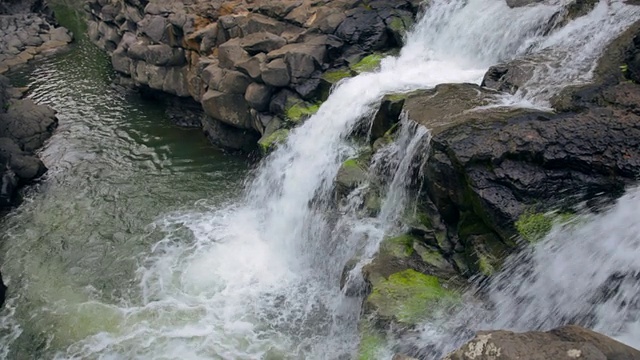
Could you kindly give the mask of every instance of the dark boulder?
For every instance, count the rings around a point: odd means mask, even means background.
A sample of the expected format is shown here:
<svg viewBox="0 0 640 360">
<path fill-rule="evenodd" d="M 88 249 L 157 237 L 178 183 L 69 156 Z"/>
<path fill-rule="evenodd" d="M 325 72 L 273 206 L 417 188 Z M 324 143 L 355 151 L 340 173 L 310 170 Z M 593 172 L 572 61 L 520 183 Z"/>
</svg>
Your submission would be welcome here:
<svg viewBox="0 0 640 360">
<path fill-rule="evenodd" d="M 345 20 L 340 24 L 336 30 L 336 35 L 351 44 L 356 44 L 366 51 L 380 49 L 384 47 L 388 39 L 388 34 L 386 30 L 386 24 L 376 11 L 362 6 L 347 12 Z"/>
</svg>

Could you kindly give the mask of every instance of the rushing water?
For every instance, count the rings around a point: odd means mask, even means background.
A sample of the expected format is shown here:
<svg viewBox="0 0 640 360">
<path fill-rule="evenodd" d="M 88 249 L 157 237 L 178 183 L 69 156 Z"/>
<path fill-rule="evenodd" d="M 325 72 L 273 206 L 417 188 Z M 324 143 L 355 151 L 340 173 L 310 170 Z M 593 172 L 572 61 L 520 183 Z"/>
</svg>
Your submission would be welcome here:
<svg viewBox="0 0 640 360">
<path fill-rule="evenodd" d="M 398 57 L 384 59 L 380 70 L 342 81 L 315 115 L 291 132 L 288 141 L 265 159 L 244 184 L 244 193 L 236 195 L 234 190 L 243 174 L 243 164 L 229 157 L 218 157 L 195 132 L 177 129 L 162 121 L 163 111 L 111 90 L 104 58 L 84 42 L 73 52 L 39 64 L 22 75 L 37 100 L 53 104 L 60 112 L 61 126 L 42 154 L 52 173 L 27 204 L 5 221 L 3 273 L 8 276 L 12 293 L 1 320 L 3 349 L 9 358 L 168 359 L 348 359 L 356 350 L 361 298 L 344 296 L 338 285 L 344 264 L 356 255 L 365 263 L 385 236 L 402 229 L 401 214 L 407 203 L 407 189 L 428 145 L 428 131 L 405 119 L 395 142 L 374 155 L 371 172 L 385 178 L 381 211 L 376 217 L 364 217 L 358 211 L 368 184 L 355 190 L 336 210 L 333 181 L 343 160 L 358 153 L 358 146 L 348 136 L 372 116 L 376 103 L 386 94 L 431 87 L 444 82 L 479 82 L 489 65 L 522 55 L 544 53 L 562 64 L 560 70 L 542 66 L 528 87 L 532 90 L 513 101 L 545 106 L 549 96 L 544 84 L 568 84 L 587 80 L 592 65 L 606 44 L 639 17 L 639 11 L 618 1 L 601 1 L 592 13 L 550 33 L 547 26 L 566 1 L 558 1 L 510 10 L 502 0 L 433 0 Z M 444 325 L 438 345 L 442 349 L 455 342 Z M 433 334 L 429 323 L 422 334 Z M 521 328 L 545 325 L 522 323 Z"/>
<path fill-rule="evenodd" d="M 210 145 L 200 130 L 179 128 L 169 122 L 162 104 L 142 100 L 138 96 L 117 91 L 112 86 L 113 74 L 107 57 L 82 37 L 70 51 L 30 65 L 10 75 L 15 86 L 29 86 L 29 95 L 39 102 L 49 104 L 58 111 L 60 126 L 39 155 L 50 169 L 45 180 L 29 192 L 25 203 L 2 222 L 2 272 L 11 289 L 1 324 L 0 357 L 15 359 L 51 358 L 51 349 L 61 349 L 87 336 L 111 328 L 108 305 L 129 301 L 134 302 L 142 296 L 136 280 L 136 271 L 151 247 L 166 235 L 154 222 L 161 215 L 220 204 L 237 196 L 246 173 L 246 160 L 223 155 Z M 192 235 L 185 231 L 182 241 L 188 242 Z"/>
</svg>

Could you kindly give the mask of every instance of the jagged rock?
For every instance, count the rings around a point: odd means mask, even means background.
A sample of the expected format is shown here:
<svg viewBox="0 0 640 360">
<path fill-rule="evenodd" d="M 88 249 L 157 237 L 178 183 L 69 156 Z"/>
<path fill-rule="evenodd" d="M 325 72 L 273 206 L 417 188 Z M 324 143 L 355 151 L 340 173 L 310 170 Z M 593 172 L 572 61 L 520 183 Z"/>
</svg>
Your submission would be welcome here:
<svg viewBox="0 0 640 360">
<path fill-rule="evenodd" d="M 218 57 L 220 66 L 226 68 L 230 69 L 234 69 L 238 67 L 238 64 L 246 62 L 250 57 L 249 53 L 243 49 L 241 39 L 232 39 L 223 44 L 219 46 L 218 51 Z"/>
<path fill-rule="evenodd" d="M 240 44 L 244 50 L 248 52 L 251 56 L 261 52 L 266 53 L 280 48 L 286 44 L 286 40 L 279 36 L 268 32 L 258 32 L 246 36 L 241 39 Z"/>
<path fill-rule="evenodd" d="M 262 71 L 261 75 L 261 79 L 267 84 L 276 87 L 282 87 L 286 86 L 290 83 L 291 79 L 288 67 L 283 58 L 278 58 L 267 63 Z"/>
<path fill-rule="evenodd" d="M 270 1 L 263 3 L 258 7 L 258 11 L 263 14 L 276 19 L 282 20 L 295 8 L 301 4 L 295 2 L 283 0 L 276 0 L 274 1 Z"/>
<path fill-rule="evenodd" d="M 283 22 L 277 20 L 270 17 L 259 14 L 250 14 L 247 16 L 246 33 L 251 34 L 261 32 L 265 32 L 277 35 L 280 35 L 291 27 Z"/>
<path fill-rule="evenodd" d="M 194 50 L 198 50 L 202 53 L 208 53 L 215 47 L 217 43 L 218 31 L 218 27 L 217 23 L 212 23 L 207 25 L 203 28 L 193 33 L 188 35 L 186 39 L 187 44 L 196 44 L 190 47 Z"/>
<path fill-rule="evenodd" d="M 217 84 L 209 83 L 214 89 L 225 93 L 238 94 L 245 94 L 249 85 L 251 82 L 250 78 L 244 74 L 238 71 L 225 70 L 222 77 L 221 81 Z"/>
<path fill-rule="evenodd" d="M 46 139 L 50 137 L 57 124 L 54 111 L 46 106 L 36 104 L 30 99 L 18 99 L 23 95 L 23 91 L 16 91 L 10 88 L 8 79 L 0 75 L 0 177 L 1 181 L 0 194 L 0 209 L 5 210 L 17 204 L 19 200 L 17 193 L 19 187 L 30 182 L 44 174 L 47 170 L 43 163 L 34 153 L 37 148 L 41 147 Z M 3 299 L 4 285 L 0 283 L 0 303 Z"/>
<path fill-rule="evenodd" d="M 259 132 L 266 132 L 261 116 L 272 116 L 271 109 L 278 109 L 280 115 L 285 115 L 286 109 L 304 109 L 303 116 L 286 120 L 294 123 L 316 110 L 316 103 L 326 95 L 330 86 L 322 78 L 322 73 L 335 62 L 343 65 L 342 53 L 350 48 L 344 44 L 352 40 L 365 43 L 379 28 L 395 37 L 396 28 L 404 28 L 409 22 L 405 17 L 415 7 L 408 1 L 374 1 L 369 5 L 353 9 L 358 5 L 355 0 L 319 3 L 309 0 L 256 1 L 234 0 L 212 2 L 199 0 L 165 2 L 160 0 L 139 1 L 117 0 L 90 0 L 87 8 L 90 14 L 89 33 L 91 39 L 112 55 L 112 63 L 116 71 L 124 76 L 123 81 L 138 87 L 164 91 L 181 96 L 189 96 L 200 102 L 212 118 L 243 129 L 253 128 Z M 347 12 L 357 19 L 361 10 L 368 10 L 377 17 L 375 21 L 358 25 L 349 19 L 357 31 L 347 39 L 336 36 L 336 30 L 347 21 Z M 298 95 L 291 97 L 280 106 L 270 98 L 272 93 L 282 95 L 285 87 L 296 91 Z M 214 110 L 212 103 L 218 103 L 223 96 L 230 102 L 223 105 L 227 110 Z M 351 47 L 356 54 L 362 54 L 360 44 Z M 398 42 L 389 41 L 379 46 L 395 46 Z M 209 131 L 210 134 L 223 134 L 225 131 Z M 368 21 L 369 15 L 360 18 Z M 250 82 L 257 83 L 248 88 Z"/>
<path fill-rule="evenodd" d="M 187 67 L 169 67 L 162 85 L 162 90 L 170 94 L 175 95 L 179 97 L 186 97 L 190 95 L 189 89 L 188 78 L 188 71 Z"/>
<path fill-rule="evenodd" d="M 302 103 L 303 101 L 297 94 L 287 89 L 283 89 L 275 94 L 272 98 L 269 108 L 269 110 L 272 114 L 276 114 L 280 115 L 285 113 L 287 109 L 296 104 Z"/>
<path fill-rule="evenodd" d="M 186 62 L 185 53 L 183 49 L 179 48 L 174 48 L 163 44 L 158 45 L 149 45 L 144 52 L 144 60 L 148 63 L 152 65 L 161 66 L 181 66 L 187 63 Z"/>
<path fill-rule="evenodd" d="M 146 35 L 153 41 L 156 43 L 160 43 L 165 37 L 168 24 L 167 19 L 161 16 L 153 16 L 147 15 L 143 20 L 139 22 L 139 30 Z"/>
<path fill-rule="evenodd" d="M 479 332 L 475 338 L 456 351 L 446 356 L 443 360 L 534 360 L 561 359 L 608 360 L 633 360 L 640 359 L 640 351 L 625 345 L 604 335 L 576 326 L 567 326 L 544 332 L 533 331 L 524 333 L 515 333 L 507 331 L 487 331 Z"/>
<path fill-rule="evenodd" d="M 263 69 L 266 62 L 266 54 L 263 53 L 259 53 L 248 60 L 237 65 L 238 70 L 242 71 L 253 79 L 259 81 L 263 81 L 262 76 Z M 279 76 L 275 73 L 270 75 L 273 75 L 272 81 Z"/>
<path fill-rule="evenodd" d="M 120 47 L 113 52 L 111 59 L 112 65 L 115 70 L 122 73 L 127 75 L 131 75 L 131 70 L 133 63 L 133 61 L 124 48 Z"/>
<path fill-rule="evenodd" d="M 386 25 L 376 11 L 361 7 L 346 12 L 347 17 L 339 26 L 336 30 L 336 35 L 351 44 L 357 44 L 364 50 L 376 50 L 384 47 L 388 39 L 388 35 L 386 29 Z"/>
</svg>

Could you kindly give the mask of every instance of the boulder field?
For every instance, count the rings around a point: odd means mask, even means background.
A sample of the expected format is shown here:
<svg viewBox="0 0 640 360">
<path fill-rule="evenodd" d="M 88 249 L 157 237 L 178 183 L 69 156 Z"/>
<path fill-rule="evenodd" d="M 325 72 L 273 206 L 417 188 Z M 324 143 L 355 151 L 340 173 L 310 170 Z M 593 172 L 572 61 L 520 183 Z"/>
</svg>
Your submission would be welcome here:
<svg viewBox="0 0 640 360">
<path fill-rule="evenodd" d="M 402 1 L 378 0 L 365 3 L 355 0 L 323 1 L 315 0 L 293 1 L 289 0 L 267 1 L 183 1 L 91 0 L 86 7 L 90 14 L 89 35 L 93 41 L 110 53 L 114 69 L 119 73 L 122 84 L 192 99 L 201 104 L 204 113 L 199 124 L 214 144 L 230 149 L 250 151 L 259 148 L 266 151 L 291 128 L 317 110 L 318 104 L 327 96 L 331 86 L 342 78 L 375 68 L 383 52 L 398 48 L 402 43 L 404 33 L 412 24 L 419 8 L 418 1 Z"/>
<path fill-rule="evenodd" d="M 0 75 L 35 58 L 41 57 L 67 45 L 73 40 L 73 36 L 66 28 L 58 26 L 52 11 L 43 0 L 32 0 L 28 1 L 18 0 L 0 0 Z"/>
</svg>

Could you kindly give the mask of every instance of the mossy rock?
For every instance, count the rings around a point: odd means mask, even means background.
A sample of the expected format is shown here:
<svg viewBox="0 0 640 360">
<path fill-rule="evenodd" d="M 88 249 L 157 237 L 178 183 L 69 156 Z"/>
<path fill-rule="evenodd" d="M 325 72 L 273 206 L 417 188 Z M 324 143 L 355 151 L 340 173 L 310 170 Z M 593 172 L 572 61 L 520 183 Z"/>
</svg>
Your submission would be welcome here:
<svg viewBox="0 0 640 360">
<path fill-rule="evenodd" d="M 360 342 L 358 347 L 357 360 L 366 360 L 379 359 L 386 348 L 387 344 L 385 336 L 374 328 L 367 320 L 361 320 L 358 327 L 360 338 Z"/>
<path fill-rule="evenodd" d="M 387 238 L 381 243 L 380 248 L 380 252 L 399 258 L 402 258 L 410 256 L 414 253 L 414 243 L 419 240 L 413 236 L 408 234 Z"/>
<path fill-rule="evenodd" d="M 400 324 L 412 325 L 432 315 L 435 310 L 459 301 L 459 294 L 455 291 L 444 288 L 437 277 L 423 274 L 412 269 L 408 269 L 391 275 L 374 286 L 371 293 L 366 300 L 366 305 L 375 311 L 378 317 L 393 319 Z"/>
<path fill-rule="evenodd" d="M 370 190 L 365 197 L 364 205 L 364 209 L 367 215 L 371 217 L 377 216 L 381 210 L 382 204 L 382 200 L 379 194 L 375 191 Z"/>
<path fill-rule="evenodd" d="M 287 120 L 296 124 L 300 123 L 313 115 L 319 110 L 321 104 L 313 104 L 305 102 L 298 102 L 291 105 L 285 109 L 285 116 Z"/>
<path fill-rule="evenodd" d="M 501 241 L 497 234 L 490 232 L 487 233 L 470 235 L 467 239 L 467 243 L 465 247 L 468 266 L 473 272 L 480 273 L 486 276 L 491 276 L 499 270 L 505 258 L 510 252 L 511 248 Z"/>
<path fill-rule="evenodd" d="M 368 164 L 365 163 L 363 159 L 357 158 L 352 158 L 343 162 L 336 176 L 335 182 L 338 188 L 339 195 L 345 195 L 349 192 L 368 179 Z"/>
<path fill-rule="evenodd" d="M 280 129 L 268 135 L 262 137 L 258 142 L 259 147 L 262 154 L 265 155 L 274 149 L 276 146 L 285 142 L 289 134 L 289 129 Z"/>
<path fill-rule="evenodd" d="M 354 76 L 351 70 L 347 68 L 343 68 L 341 69 L 332 69 L 327 71 L 322 74 L 321 78 L 331 84 L 335 84 L 339 82 L 340 80 Z"/>
<path fill-rule="evenodd" d="M 435 249 L 430 248 L 422 246 L 415 246 L 414 249 L 420 257 L 424 263 L 429 265 L 435 268 L 442 269 L 447 269 L 453 271 L 451 264 L 445 259 L 441 252 Z"/>
<path fill-rule="evenodd" d="M 515 224 L 516 229 L 521 237 L 525 240 L 531 243 L 537 242 L 544 238 L 551 230 L 555 223 L 565 223 L 573 217 L 573 214 L 567 213 L 535 213 L 527 212 L 519 217 Z"/>
<path fill-rule="evenodd" d="M 366 56 L 356 63 L 351 65 L 350 64 L 350 69 L 357 74 L 374 71 L 378 69 L 383 58 L 384 58 L 383 54 L 375 53 Z"/>
</svg>

